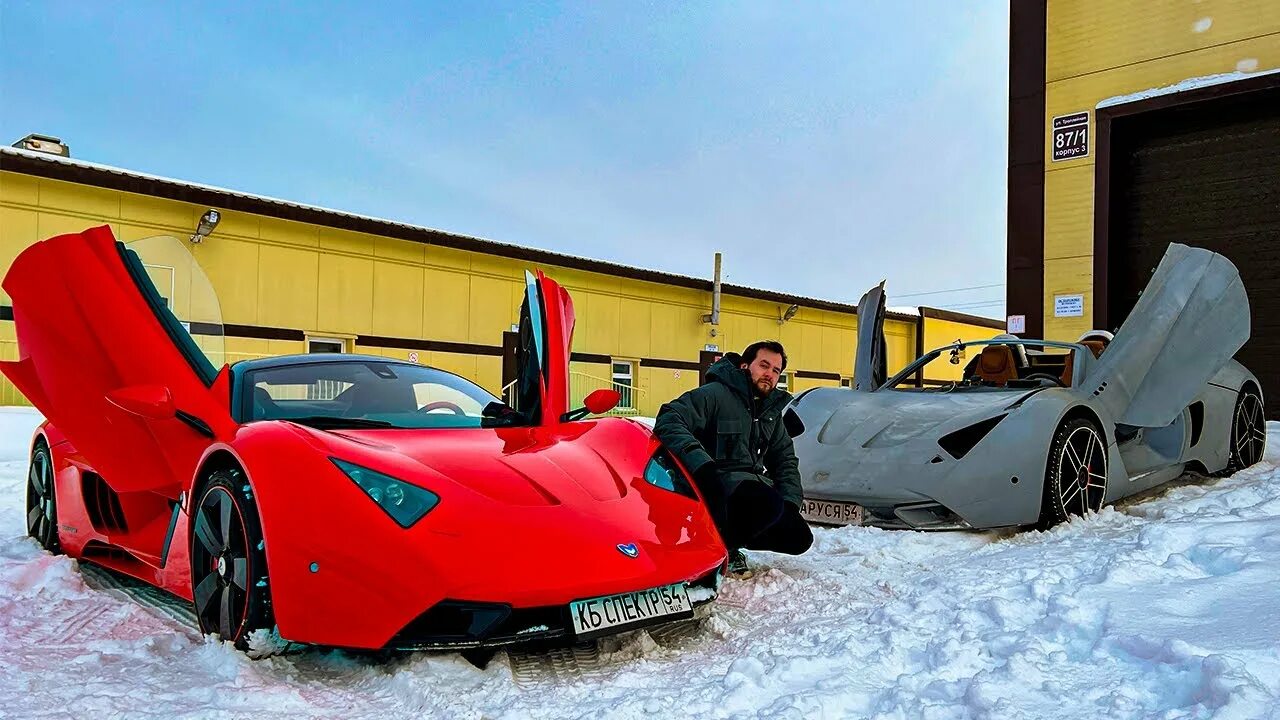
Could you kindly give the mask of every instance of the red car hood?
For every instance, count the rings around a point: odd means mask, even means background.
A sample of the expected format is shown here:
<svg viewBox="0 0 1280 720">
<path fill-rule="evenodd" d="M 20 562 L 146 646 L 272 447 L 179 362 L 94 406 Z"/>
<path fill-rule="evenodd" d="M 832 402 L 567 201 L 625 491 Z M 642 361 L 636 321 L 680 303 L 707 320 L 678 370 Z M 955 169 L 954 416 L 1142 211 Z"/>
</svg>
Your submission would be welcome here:
<svg viewBox="0 0 1280 720">
<path fill-rule="evenodd" d="M 702 502 L 648 483 L 643 470 L 659 446 L 647 428 L 627 420 L 614 418 L 535 428 L 323 431 L 296 426 L 329 454 L 427 488 L 440 495 L 440 505 L 403 534 L 381 518 L 372 526 L 403 538 L 394 552 L 401 561 L 421 569 L 423 579 L 450 577 L 447 589 L 432 581 L 420 588 L 402 585 L 382 592 L 403 593 L 406 606 L 421 602 L 428 587 L 453 599 L 501 601 L 517 607 L 562 604 L 570 600 L 696 579 L 723 562 L 726 550 Z M 353 547 L 345 565 L 352 576 L 362 576 L 363 549 Z M 362 514 L 380 512 L 361 501 L 349 510 Z M 347 545 L 334 544 L 328 552 L 345 554 Z M 618 546 L 636 546 L 634 557 Z"/>
<path fill-rule="evenodd" d="M 616 501 L 628 495 L 628 485 L 622 474 L 640 475 L 648 459 L 647 442 L 639 428 L 601 426 L 594 423 L 580 423 L 585 427 L 573 429 L 573 434 L 552 436 L 536 428 L 407 430 L 345 430 L 329 433 L 374 449 L 413 460 L 431 476 L 437 473 L 502 504 L 517 506 L 560 505 L 582 499 L 583 492 L 594 501 Z M 412 483 L 416 476 L 403 477 Z"/>
</svg>

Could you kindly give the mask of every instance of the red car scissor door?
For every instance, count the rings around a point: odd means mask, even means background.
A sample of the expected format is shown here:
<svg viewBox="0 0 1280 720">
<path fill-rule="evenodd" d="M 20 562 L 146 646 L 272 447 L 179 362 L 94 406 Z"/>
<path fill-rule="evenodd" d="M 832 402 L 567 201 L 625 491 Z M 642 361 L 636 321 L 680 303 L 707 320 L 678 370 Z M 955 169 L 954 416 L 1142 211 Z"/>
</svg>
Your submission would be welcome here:
<svg viewBox="0 0 1280 720">
<path fill-rule="evenodd" d="M 575 319 L 572 301 L 567 291 L 538 270 L 536 275 L 526 272 L 526 290 L 521 309 L 516 385 L 514 396 L 516 409 L 525 414 L 537 425 L 555 424 L 569 409 L 569 366 Z"/>
<path fill-rule="evenodd" d="M 190 480 L 200 456 L 213 435 L 225 434 L 234 427 L 228 411 L 229 398 L 219 399 L 211 389 L 217 375 L 214 366 L 167 307 L 169 301 L 156 290 L 138 254 L 118 242 L 105 226 L 32 244 L 16 258 L 2 284 L 12 300 L 20 360 L 0 364 L 5 375 L 56 426 L 117 493 L 150 490 L 175 498 Z M 184 291 L 187 301 L 203 306 L 195 314 L 205 320 L 217 311 L 209 307 L 211 288 L 179 239 L 158 237 L 151 247 L 165 250 L 164 266 L 178 278 L 165 292 Z"/>
</svg>

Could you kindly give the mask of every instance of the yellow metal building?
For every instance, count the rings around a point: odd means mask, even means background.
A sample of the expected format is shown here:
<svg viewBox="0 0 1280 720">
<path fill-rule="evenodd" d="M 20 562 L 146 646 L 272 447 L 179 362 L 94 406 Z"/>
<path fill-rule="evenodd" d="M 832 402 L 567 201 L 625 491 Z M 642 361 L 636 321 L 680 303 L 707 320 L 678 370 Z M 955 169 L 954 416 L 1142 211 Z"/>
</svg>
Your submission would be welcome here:
<svg viewBox="0 0 1280 720">
<path fill-rule="evenodd" d="M 1011 0 L 1008 313 L 1025 317 L 1026 335 L 1071 341 L 1090 328 L 1118 329 L 1170 241 L 1197 245 L 1225 254 L 1241 269 L 1253 310 L 1253 338 L 1239 357 L 1280 400 L 1280 319 L 1272 309 L 1271 288 L 1280 272 L 1280 13 L 1277 0 Z"/>
<path fill-rule="evenodd" d="M 290 353 L 340 350 L 416 360 L 468 377 L 498 395 L 504 382 L 504 336 L 517 321 L 525 269 L 541 268 L 572 292 L 578 319 L 572 370 L 574 396 L 615 383 L 623 386 L 628 412 L 653 415 L 661 403 L 698 384 L 708 344 L 729 352 L 761 338 L 776 338 L 787 346 L 791 361 L 785 381 L 792 392 L 850 381 L 857 323 L 854 306 L 724 284 L 720 320 L 715 328 L 702 320 L 712 307 L 712 281 L 573 257 L 162 178 L 22 149 L 0 150 L 0 272 L 24 248 L 41 239 L 107 223 L 125 243 L 159 235 L 188 239 L 206 209 L 219 209 L 222 219 L 208 239 L 190 246 L 191 255 L 210 279 L 218 297 L 227 361 Z M 891 313 L 885 325 L 890 369 L 902 368 L 925 346 L 992 336 L 1003 324 L 983 318 L 923 308 L 921 314 Z M 191 270 L 178 258 L 148 268 L 163 296 L 171 297 L 176 314 L 197 326 L 213 320 L 185 290 Z M 0 358 L 15 359 L 17 351 L 9 299 L 0 293 Z M 10 385 L 0 385 L 0 405 L 25 402 Z M 792 304 L 799 306 L 791 320 L 779 321 Z"/>
</svg>

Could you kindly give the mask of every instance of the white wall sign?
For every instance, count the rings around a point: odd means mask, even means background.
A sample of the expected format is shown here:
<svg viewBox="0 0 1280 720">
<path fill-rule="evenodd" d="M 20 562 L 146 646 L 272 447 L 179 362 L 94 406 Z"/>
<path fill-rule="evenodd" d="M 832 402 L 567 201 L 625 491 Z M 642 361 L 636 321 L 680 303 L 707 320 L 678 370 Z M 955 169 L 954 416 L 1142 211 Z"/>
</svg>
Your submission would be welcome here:
<svg viewBox="0 0 1280 720">
<path fill-rule="evenodd" d="M 409 353 L 408 357 L 408 361 L 414 363 L 419 363 L 419 356 L 418 352 L 414 351 Z"/>
<path fill-rule="evenodd" d="M 1007 333 L 1012 334 L 1020 334 L 1026 332 L 1026 315 L 1009 315 L 1007 318 Z"/>
<path fill-rule="evenodd" d="M 1061 161 L 1085 157 L 1089 155 L 1089 120 L 1090 116 L 1088 111 L 1083 111 L 1054 117 L 1051 124 L 1052 144 L 1052 162 Z"/>
<path fill-rule="evenodd" d="M 1081 294 L 1073 294 L 1071 295 L 1055 295 L 1054 300 L 1054 313 L 1055 317 L 1080 317 L 1084 315 L 1084 296 Z"/>
<path fill-rule="evenodd" d="M 717 344 L 707 344 L 703 346 L 705 352 L 718 352 L 719 348 Z"/>
</svg>

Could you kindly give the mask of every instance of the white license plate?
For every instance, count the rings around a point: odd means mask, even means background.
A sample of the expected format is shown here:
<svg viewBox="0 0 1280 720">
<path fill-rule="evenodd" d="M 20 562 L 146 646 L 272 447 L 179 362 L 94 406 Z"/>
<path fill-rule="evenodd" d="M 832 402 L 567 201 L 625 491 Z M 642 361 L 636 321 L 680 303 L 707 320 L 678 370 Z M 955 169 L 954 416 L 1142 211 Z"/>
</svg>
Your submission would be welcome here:
<svg viewBox="0 0 1280 720">
<path fill-rule="evenodd" d="M 801 515 L 808 521 L 822 524 L 839 525 L 861 525 L 864 519 L 864 508 L 854 503 L 808 499 L 803 500 Z"/>
<path fill-rule="evenodd" d="M 606 632 L 618 632 L 625 629 L 642 627 L 657 622 L 692 617 L 693 612 L 685 584 L 679 583 L 667 586 L 572 602 L 570 609 L 575 635 L 582 638 Z"/>
</svg>

